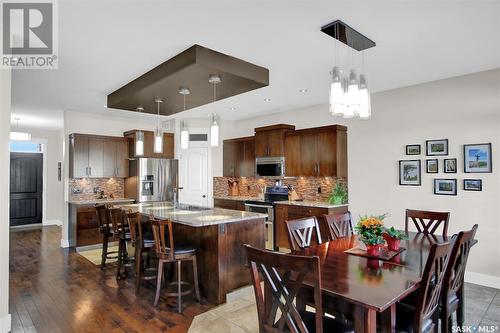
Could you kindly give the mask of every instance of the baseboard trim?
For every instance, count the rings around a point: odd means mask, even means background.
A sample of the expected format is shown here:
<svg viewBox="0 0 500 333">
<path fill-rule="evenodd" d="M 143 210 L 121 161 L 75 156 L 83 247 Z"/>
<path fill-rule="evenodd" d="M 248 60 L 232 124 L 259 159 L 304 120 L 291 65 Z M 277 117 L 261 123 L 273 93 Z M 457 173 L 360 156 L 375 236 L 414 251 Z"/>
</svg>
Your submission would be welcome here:
<svg viewBox="0 0 500 333">
<path fill-rule="evenodd" d="M 7 333 L 11 331 L 11 314 L 8 314 L 0 318 L 0 332 L 3 333 Z"/>
<path fill-rule="evenodd" d="M 68 248 L 70 247 L 69 240 L 63 239 L 61 239 L 61 244 L 60 244 L 62 248 Z"/>
<path fill-rule="evenodd" d="M 52 225 L 62 226 L 62 221 L 58 220 L 52 219 L 51 220 L 47 220 L 43 221 L 43 226 L 47 226 Z"/>
<path fill-rule="evenodd" d="M 500 289 L 500 277 L 484 274 L 473 272 L 467 272 L 466 271 L 464 279 L 466 283 L 467 282 L 484 286 L 493 288 Z"/>
</svg>

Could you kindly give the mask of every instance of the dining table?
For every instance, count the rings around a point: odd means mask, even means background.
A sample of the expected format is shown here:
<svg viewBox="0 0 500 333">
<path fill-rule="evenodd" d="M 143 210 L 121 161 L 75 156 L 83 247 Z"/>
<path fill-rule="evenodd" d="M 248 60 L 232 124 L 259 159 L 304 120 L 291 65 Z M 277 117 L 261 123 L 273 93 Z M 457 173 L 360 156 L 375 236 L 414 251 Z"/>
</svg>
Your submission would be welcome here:
<svg viewBox="0 0 500 333">
<path fill-rule="evenodd" d="M 396 303 L 418 289 L 422 275 L 430 249 L 433 244 L 447 242 L 451 238 L 435 235 L 409 232 L 409 239 L 401 241 L 401 247 L 405 249 L 390 260 L 381 260 L 345 253 L 346 250 L 357 248 L 359 244 L 357 235 L 338 239 L 305 248 L 293 253 L 305 256 L 318 256 L 320 260 L 321 278 L 321 286 L 325 310 L 328 306 L 327 302 L 347 304 L 354 311 L 353 316 L 355 332 L 373 333 L 377 331 L 377 313 L 380 313 L 381 322 L 379 326 L 383 332 L 395 332 L 396 316 Z M 313 286 L 312 282 L 305 279 L 303 284 Z"/>
</svg>

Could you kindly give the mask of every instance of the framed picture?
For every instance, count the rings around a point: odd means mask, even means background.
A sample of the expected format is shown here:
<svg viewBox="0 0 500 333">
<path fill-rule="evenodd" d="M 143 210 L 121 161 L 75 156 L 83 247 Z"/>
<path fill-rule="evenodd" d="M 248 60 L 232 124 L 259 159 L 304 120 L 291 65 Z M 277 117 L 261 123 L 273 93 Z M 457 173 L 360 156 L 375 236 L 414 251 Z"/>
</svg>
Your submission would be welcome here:
<svg viewBox="0 0 500 333">
<path fill-rule="evenodd" d="M 438 159 L 427 159 L 426 162 L 426 173 L 438 173 Z"/>
<path fill-rule="evenodd" d="M 438 140 L 427 140 L 426 143 L 426 155 L 429 156 L 443 156 L 448 155 L 448 139 L 442 139 Z"/>
<path fill-rule="evenodd" d="M 439 195 L 457 195 L 457 180 L 455 179 L 434 179 L 434 194 Z"/>
<path fill-rule="evenodd" d="M 484 144 L 468 144 L 464 145 L 464 173 L 492 173 L 492 156 L 491 143 L 486 143 Z"/>
<path fill-rule="evenodd" d="M 399 184 L 404 185 L 421 186 L 421 160 L 399 160 Z"/>
<path fill-rule="evenodd" d="M 420 155 L 421 153 L 421 145 L 419 144 L 415 144 L 413 145 L 406 145 L 406 155 Z"/>
<path fill-rule="evenodd" d="M 463 189 L 466 191 L 482 191 L 482 180 L 480 179 L 464 179 L 463 182 Z"/>
<path fill-rule="evenodd" d="M 444 159 L 444 173 L 457 173 L 457 159 L 455 158 L 451 158 L 453 159 Z"/>
</svg>

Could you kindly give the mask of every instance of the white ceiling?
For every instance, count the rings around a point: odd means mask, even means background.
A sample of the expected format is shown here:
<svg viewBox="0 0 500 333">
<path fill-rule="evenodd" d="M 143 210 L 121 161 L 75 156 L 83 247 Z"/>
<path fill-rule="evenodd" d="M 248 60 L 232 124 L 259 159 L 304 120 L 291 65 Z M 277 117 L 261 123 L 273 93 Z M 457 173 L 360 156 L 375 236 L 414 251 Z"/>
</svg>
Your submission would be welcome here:
<svg viewBox="0 0 500 333">
<path fill-rule="evenodd" d="M 111 112 L 104 107 L 107 94 L 194 44 L 199 44 L 268 68 L 270 72 L 270 86 L 182 113 L 176 117 L 200 117 L 216 111 L 223 119 L 241 119 L 327 102 L 329 72 L 333 64 L 333 40 L 319 31 L 320 27 L 336 19 L 341 19 L 376 42 L 377 46 L 367 51 L 366 64 L 370 88 L 376 92 L 500 67 L 500 1 L 315 1 L 311 0 L 295 1 L 207 1 L 74 1 L 59 1 L 59 70 L 18 70 L 13 75 L 13 112 L 19 115 L 39 116 L 60 114 L 61 109 L 101 113 Z M 300 93 L 299 89 L 307 89 L 308 93 Z M 123 111 L 124 116 L 136 116 Z"/>
</svg>

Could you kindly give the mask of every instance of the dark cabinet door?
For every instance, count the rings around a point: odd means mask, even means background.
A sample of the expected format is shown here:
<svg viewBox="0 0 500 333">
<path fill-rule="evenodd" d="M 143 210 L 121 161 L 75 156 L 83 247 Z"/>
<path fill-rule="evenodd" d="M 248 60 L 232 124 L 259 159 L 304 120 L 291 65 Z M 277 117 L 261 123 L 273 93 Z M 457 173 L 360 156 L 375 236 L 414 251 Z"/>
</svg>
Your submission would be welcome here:
<svg viewBox="0 0 500 333">
<path fill-rule="evenodd" d="M 290 134 L 285 136 L 285 142 L 285 175 L 288 176 L 301 176 L 301 162 L 300 139 L 300 135 L 296 134 Z"/>
<path fill-rule="evenodd" d="M 122 178 L 129 177 L 129 144 L 127 140 L 117 140 L 116 143 L 116 177 L 120 177 Z"/>
<path fill-rule="evenodd" d="M 256 132 L 255 135 L 255 156 L 258 157 L 265 157 L 269 156 L 269 136 L 268 131 L 263 131 L 261 132 Z"/>
<path fill-rule="evenodd" d="M 317 176 L 337 176 L 337 154 L 336 133 L 333 131 L 325 131 L 317 133 Z"/>
<path fill-rule="evenodd" d="M 241 145 L 243 150 L 242 159 L 238 162 L 235 163 L 240 165 L 237 167 L 239 176 L 242 177 L 251 177 L 255 176 L 255 140 L 249 140 L 247 141 L 243 141 Z"/>
<path fill-rule="evenodd" d="M 116 173 L 117 141 L 111 140 L 104 140 L 103 143 L 103 177 L 115 177 Z"/>
<path fill-rule="evenodd" d="M 223 177 L 236 177 L 236 161 L 238 154 L 239 149 L 238 148 L 239 142 L 223 142 Z"/>
<path fill-rule="evenodd" d="M 43 162 L 43 154 L 39 153 L 10 153 L 10 226 L 40 223 L 42 222 L 42 186 L 43 182 L 42 178 Z"/>
<path fill-rule="evenodd" d="M 88 156 L 89 176 L 94 178 L 99 177 L 103 177 L 104 172 L 103 168 L 104 148 L 104 140 L 100 139 L 94 139 L 92 138 L 88 140 Z"/>
<path fill-rule="evenodd" d="M 89 160 L 89 142 L 87 138 L 74 137 L 71 139 L 72 151 L 71 149 L 70 168 L 70 178 L 83 178 L 89 176 L 88 172 Z"/>
<path fill-rule="evenodd" d="M 318 164 L 319 160 L 318 151 L 318 139 L 317 141 L 318 134 L 314 132 L 309 131 L 301 134 L 300 137 L 300 176 L 317 176 L 318 172 Z"/>
<path fill-rule="evenodd" d="M 275 157 L 279 157 L 284 156 L 284 131 L 282 130 L 277 130 L 275 131 L 268 131 L 267 134 L 268 156 Z"/>
<path fill-rule="evenodd" d="M 285 221 L 288 220 L 288 211 L 286 205 L 275 205 L 275 233 L 276 233 L 275 237 L 276 247 L 285 248 L 289 248 L 289 244 L 287 230 L 285 225 Z"/>
<path fill-rule="evenodd" d="M 174 157 L 174 134 L 170 133 L 164 133 L 163 136 L 163 153 L 161 157 L 164 158 L 173 159 Z"/>
</svg>

